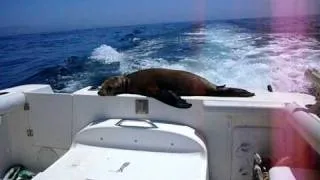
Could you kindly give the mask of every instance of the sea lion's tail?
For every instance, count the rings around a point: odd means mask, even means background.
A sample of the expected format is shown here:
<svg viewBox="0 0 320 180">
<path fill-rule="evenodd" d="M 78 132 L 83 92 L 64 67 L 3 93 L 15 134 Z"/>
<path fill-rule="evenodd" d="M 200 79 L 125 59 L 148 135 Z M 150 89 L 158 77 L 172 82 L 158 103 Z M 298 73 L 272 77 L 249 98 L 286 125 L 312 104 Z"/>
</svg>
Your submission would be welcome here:
<svg viewBox="0 0 320 180">
<path fill-rule="evenodd" d="M 230 97 L 251 97 L 255 95 L 255 93 L 250 92 L 244 89 L 228 87 L 217 87 L 216 89 L 211 91 L 209 94 L 209 95 L 213 96 Z"/>
</svg>

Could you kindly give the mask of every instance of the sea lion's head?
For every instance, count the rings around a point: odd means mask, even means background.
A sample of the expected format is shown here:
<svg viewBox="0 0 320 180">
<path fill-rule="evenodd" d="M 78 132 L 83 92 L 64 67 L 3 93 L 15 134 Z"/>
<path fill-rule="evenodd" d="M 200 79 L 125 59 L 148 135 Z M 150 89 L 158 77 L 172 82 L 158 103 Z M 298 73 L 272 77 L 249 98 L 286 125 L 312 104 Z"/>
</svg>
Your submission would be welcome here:
<svg viewBox="0 0 320 180">
<path fill-rule="evenodd" d="M 126 77 L 122 76 L 117 76 L 109 78 L 103 82 L 99 91 L 98 90 L 98 95 L 103 96 L 111 96 L 123 93 L 125 93 L 126 89 Z"/>
<path fill-rule="evenodd" d="M 230 97 L 250 97 L 255 95 L 255 94 L 244 89 L 236 88 L 220 87 L 222 88 L 217 88 L 217 93 L 219 96 Z"/>
</svg>

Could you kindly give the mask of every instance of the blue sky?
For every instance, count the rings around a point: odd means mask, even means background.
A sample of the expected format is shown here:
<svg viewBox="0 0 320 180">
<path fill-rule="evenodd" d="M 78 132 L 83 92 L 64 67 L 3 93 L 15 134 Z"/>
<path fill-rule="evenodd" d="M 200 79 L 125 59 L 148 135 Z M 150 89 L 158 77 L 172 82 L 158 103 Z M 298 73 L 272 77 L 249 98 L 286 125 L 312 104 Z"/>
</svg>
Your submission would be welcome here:
<svg viewBox="0 0 320 180">
<path fill-rule="evenodd" d="M 125 25 L 165 22 L 186 21 L 200 19 L 223 19 L 247 17 L 283 16 L 295 14 L 314 14 L 318 13 L 320 4 L 319 0 L 56 0 L 52 1 L 40 0 L 0 0 L 0 27 L 20 27 L 56 29 L 63 28 L 82 28 Z"/>
</svg>

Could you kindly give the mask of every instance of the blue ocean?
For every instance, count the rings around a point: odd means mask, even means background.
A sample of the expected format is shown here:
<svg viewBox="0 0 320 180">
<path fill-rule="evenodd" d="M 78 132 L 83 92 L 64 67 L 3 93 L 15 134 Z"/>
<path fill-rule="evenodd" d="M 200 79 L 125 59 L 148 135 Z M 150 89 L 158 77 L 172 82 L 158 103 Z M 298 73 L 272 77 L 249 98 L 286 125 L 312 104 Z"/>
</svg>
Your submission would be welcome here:
<svg viewBox="0 0 320 180">
<path fill-rule="evenodd" d="M 307 68 L 320 68 L 320 18 L 316 16 L 295 18 L 270 18 L 212 21 L 197 23 L 190 22 L 113 27 L 45 33 L 3 36 L 0 37 L 0 89 L 6 88 L 18 85 L 34 83 L 50 84 L 55 91 L 70 93 L 87 86 L 97 86 L 107 77 L 128 73 L 145 68 L 158 67 L 185 70 L 202 76 L 214 83 L 244 88 L 257 89 L 266 89 L 267 85 L 271 84 L 275 90 L 290 92 L 305 92 L 310 85 L 304 77 L 304 73 Z"/>
</svg>

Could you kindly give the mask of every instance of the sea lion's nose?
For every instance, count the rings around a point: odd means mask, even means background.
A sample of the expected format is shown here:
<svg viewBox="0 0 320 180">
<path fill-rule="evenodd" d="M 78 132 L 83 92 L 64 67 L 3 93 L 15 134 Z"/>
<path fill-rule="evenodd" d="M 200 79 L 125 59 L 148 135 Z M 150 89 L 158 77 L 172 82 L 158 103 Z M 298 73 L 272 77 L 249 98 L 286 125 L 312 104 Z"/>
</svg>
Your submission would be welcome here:
<svg viewBox="0 0 320 180">
<path fill-rule="evenodd" d="M 102 95 L 101 91 L 98 91 L 98 95 L 102 96 Z"/>
</svg>

